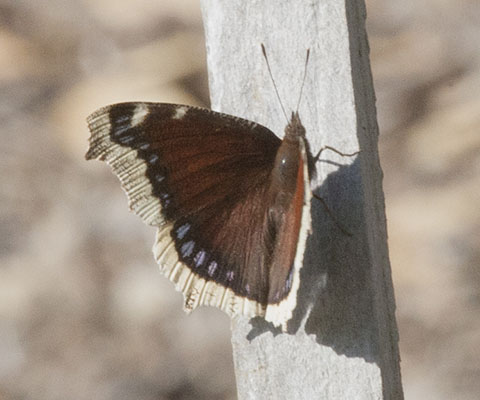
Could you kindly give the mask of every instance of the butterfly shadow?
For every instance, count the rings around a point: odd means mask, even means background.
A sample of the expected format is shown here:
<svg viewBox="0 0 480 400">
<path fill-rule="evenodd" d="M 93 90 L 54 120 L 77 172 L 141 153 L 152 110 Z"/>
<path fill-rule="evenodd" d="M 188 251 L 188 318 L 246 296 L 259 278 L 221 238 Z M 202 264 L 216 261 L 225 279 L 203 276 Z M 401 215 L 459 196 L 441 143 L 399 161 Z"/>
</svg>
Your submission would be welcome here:
<svg viewBox="0 0 480 400">
<path fill-rule="evenodd" d="M 352 357 L 361 357 L 370 362 L 375 361 L 377 352 L 371 345 L 374 341 L 371 336 L 375 334 L 375 323 L 372 304 L 373 298 L 369 280 L 370 268 L 366 241 L 362 189 L 360 177 L 360 159 L 358 155 L 352 164 L 340 166 L 336 171 L 329 174 L 321 186 L 314 190 L 315 194 L 323 198 L 338 222 L 334 221 L 320 201 L 312 198 L 312 232 L 308 239 L 304 259 L 304 265 L 300 272 L 300 285 L 297 298 L 297 304 L 292 318 L 288 324 L 287 333 L 295 334 L 303 325 L 306 333 L 315 335 L 317 343 L 332 348 L 336 353 Z M 275 335 L 281 333 L 280 329 L 274 327 L 261 318 L 255 318 L 250 321 L 252 328 L 246 338 L 250 340 L 267 331 L 271 332 Z M 346 234 L 338 227 L 339 222 L 351 235 Z"/>
<path fill-rule="evenodd" d="M 307 243 L 304 267 L 301 271 L 301 283 L 294 316 L 290 324 L 292 331 L 296 331 L 304 320 L 306 333 L 315 335 L 318 343 L 330 347 L 339 354 L 354 357 L 361 357 L 370 362 L 376 359 L 377 350 L 370 347 L 376 341 L 371 338 L 376 333 L 373 309 L 373 298 L 369 276 L 371 272 L 365 230 L 363 195 L 360 174 L 360 160 L 358 156 L 351 165 L 343 166 L 329 175 L 322 185 L 316 190 L 316 194 L 324 197 L 336 218 L 352 235 L 345 234 L 326 213 L 322 205 L 313 203 L 312 208 L 312 233 Z"/>
</svg>

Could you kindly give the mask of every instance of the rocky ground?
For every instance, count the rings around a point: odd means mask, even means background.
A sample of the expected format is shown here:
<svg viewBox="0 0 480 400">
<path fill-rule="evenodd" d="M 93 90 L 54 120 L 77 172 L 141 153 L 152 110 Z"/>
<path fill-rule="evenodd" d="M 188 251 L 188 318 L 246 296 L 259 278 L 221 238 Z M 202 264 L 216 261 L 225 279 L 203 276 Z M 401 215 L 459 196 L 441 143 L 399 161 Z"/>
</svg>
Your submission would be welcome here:
<svg viewBox="0 0 480 400">
<path fill-rule="evenodd" d="M 96 107 L 120 100 L 138 99 L 209 105 L 201 21 L 198 0 L 135 1 L 1 0 L 0 5 L 0 302 L 0 400 L 107 399 L 235 399 L 235 387 L 230 345 L 228 316 L 206 308 L 187 317 L 181 311 L 181 298 L 158 272 L 150 252 L 154 231 L 127 211 L 126 200 L 115 178 L 103 164 L 83 161 L 88 133 L 83 119 Z M 475 400 L 480 392 L 480 18 L 480 2 L 473 0 L 431 0 L 419 1 L 371 0 L 367 3 L 372 65 L 377 96 L 392 267 L 396 292 L 406 399 Z"/>
</svg>

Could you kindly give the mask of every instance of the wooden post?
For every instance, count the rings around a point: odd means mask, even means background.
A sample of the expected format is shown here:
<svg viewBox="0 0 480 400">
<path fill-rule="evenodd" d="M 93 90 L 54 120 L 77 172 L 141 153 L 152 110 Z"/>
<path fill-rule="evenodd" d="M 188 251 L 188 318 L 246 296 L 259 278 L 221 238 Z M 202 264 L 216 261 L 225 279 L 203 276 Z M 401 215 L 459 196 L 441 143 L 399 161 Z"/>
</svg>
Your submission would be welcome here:
<svg viewBox="0 0 480 400">
<path fill-rule="evenodd" d="M 261 54 L 260 44 L 264 42 L 280 96 L 288 113 L 296 108 L 307 48 L 311 53 L 304 93 L 299 111 L 313 153 L 326 144 L 348 153 L 361 149 L 359 156 L 347 158 L 325 151 L 317 165 L 317 175 L 312 182 L 312 190 L 324 198 L 335 217 L 353 236 L 343 234 L 328 215 L 321 203 L 313 200 L 312 208 L 313 232 L 308 241 L 296 308 L 287 334 L 279 334 L 262 320 L 236 319 L 232 321 L 232 340 L 239 399 L 402 399 L 397 330 L 394 314 L 394 300 L 387 246 L 382 176 L 377 149 L 378 130 L 376 121 L 375 100 L 368 56 L 368 45 L 365 30 L 365 6 L 363 0 L 259 1 L 233 0 L 202 0 L 211 95 L 213 109 L 253 120 L 268 127 L 282 137 L 286 123 Z"/>
</svg>

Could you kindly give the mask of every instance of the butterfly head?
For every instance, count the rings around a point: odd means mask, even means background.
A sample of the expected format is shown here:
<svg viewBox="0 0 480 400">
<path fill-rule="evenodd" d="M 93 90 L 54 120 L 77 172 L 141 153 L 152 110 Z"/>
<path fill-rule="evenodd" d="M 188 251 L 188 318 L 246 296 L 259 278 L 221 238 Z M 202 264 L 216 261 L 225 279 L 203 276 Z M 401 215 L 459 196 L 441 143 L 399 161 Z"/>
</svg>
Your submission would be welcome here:
<svg viewBox="0 0 480 400">
<path fill-rule="evenodd" d="M 285 129 L 285 136 L 292 139 L 301 137 L 305 139 L 305 129 L 301 121 L 297 110 L 296 112 L 292 112 L 292 115 L 290 120 Z"/>
</svg>

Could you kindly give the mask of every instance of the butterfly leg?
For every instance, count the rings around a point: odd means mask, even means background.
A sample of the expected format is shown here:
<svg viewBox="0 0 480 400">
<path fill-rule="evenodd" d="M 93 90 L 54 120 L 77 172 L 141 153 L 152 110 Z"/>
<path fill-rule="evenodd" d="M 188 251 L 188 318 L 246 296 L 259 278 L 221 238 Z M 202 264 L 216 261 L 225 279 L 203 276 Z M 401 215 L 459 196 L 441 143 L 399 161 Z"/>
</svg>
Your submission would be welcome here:
<svg viewBox="0 0 480 400">
<path fill-rule="evenodd" d="M 353 153 L 344 153 L 330 146 L 323 146 L 318 152 L 314 158 L 313 157 L 314 163 L 318 162 L 319 158 L 323 151 L 328 150 L 332 151 L 344 157 L 351 157 L 356 155 L 360 153 L 360 151 L 357 151 Z"/>
<path fill-rule="evenodd" d="M 337 220 L 333 213 L 328 206 L 328 205 L 324 199 L 314 193 L 312 193 L 315 198 L 321 202 L 329 216 L 338 228 L 343 233 L 348 236 L 353 236 L 353 234 L 346 230 Z"/>
</svg>

